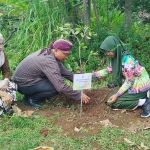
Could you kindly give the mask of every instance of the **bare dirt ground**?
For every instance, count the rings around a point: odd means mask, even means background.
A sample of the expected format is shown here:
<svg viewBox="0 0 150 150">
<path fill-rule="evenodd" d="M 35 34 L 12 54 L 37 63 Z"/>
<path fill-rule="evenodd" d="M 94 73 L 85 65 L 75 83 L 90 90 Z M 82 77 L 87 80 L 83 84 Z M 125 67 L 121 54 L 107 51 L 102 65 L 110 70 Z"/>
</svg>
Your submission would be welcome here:
<svg viewBox="0 0 150 150">
<path fill-rule="evenodd" d="M 107 88 L 102 88 L 89 90 L 85 90 L 84 93 L 85 93 L 91 98 L 91 102 L 87 105 L 83 105 L 82 110 L 82 114 L 81 111 L 80 103 L 76 103 L 76 102 L 62 95 L 57 96 L 52 99 L 49 101 L 43 104 L 47 107 L 40 109 L 35 109 L 27 106 L 22 103 L 19 104 L 19 108 L 23 111 L 32 110 L 38 115 L 43 116 L 53 121 L 53 123 L 59 125 L 62 129 L 64 132 L 64 136 L 72 135 L 76 137 L 83 137 L 87 135 L 92 135 L 98 133 L 100 128 L 104 126 L 116 127 L 121 129 L 130 131 L 134 133 L 135 133 L 140 130 L 149 129 L 150 127 L 150 117 L 148 118 L 141 118 L 140 115 L 142 111 L 140 107 L 133 111 L 129 110 L 113 110 L 104 104 L 107 98 L 107 96 L 111 91 L 112 90 Z M 50 118 L 53 116 L 53 119 Z"/>
</svg>

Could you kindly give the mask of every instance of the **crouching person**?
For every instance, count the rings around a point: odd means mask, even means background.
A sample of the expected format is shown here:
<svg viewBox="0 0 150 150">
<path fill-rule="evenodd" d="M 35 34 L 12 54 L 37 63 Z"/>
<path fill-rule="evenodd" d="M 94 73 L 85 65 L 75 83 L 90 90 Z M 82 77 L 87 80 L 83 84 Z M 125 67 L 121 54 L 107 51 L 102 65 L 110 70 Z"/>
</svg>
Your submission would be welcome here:
<svg viewBox="0 0 150 150">
<path fill-rule="evenodd" d="M 46 98 L 50 98 L 60 93 L 62 93 L 67 96 L 75 100 L 80 101 L 82 97 L 82 102 L 86 104 L 87 103 L 89 103 L 90 99 L 87 95 L 84 94 L 83 93 L 81 97 L 81 92 L 79 91 L 75 91 L 69 86 L 65 83 L 64 78 L 65 78 L 73 82 L 73 73 L 72 73 L 66 69 L 64 65 L 62 63 L 64 60 L 68 58 L 71 49 L 73 45 L 70 41 L 63 39 L 58 39 L 58 40 L 51 42 L 49 46 L 47 47 L 37 51 L 23 59 L 17 67 L 14 73 L 13 77 L 13 81 L 17 84 L 18 88 L 18 92 L 19 92 L 24 95 L 23 99 L 21 100 L 27 105 L 36 108 L 40 108 L 41 106 L 40 101 L 45 99 Z"/>
<path fill-rule="evenodd" d="M 114 90 L 108 97 L 106 104 L 107 105 L 114 109 L 130 109 L 135 110 L 138 106 L 142 106 L 143 112 L 141 113 L 141 117 L 145 118 L 150 116 L 150 98 L 147 97 L 147 93 L 150 88 L 150 80 L 149 75 L 144 66 L 142 62 L 130 52 L 126 44 L 121 41 L 118 37 L 114 36 L 108 36 L 102 43 L 100 47 L 102 51 L 105 51 L 107 55 L 110 59 L 110 65 L 105 69 L 100 70 L 93 73 L 93 76 L 96 77 L 100 78 L 110 73 L 112 73 L 114 78 L 114 81 L 118 84 L 112 83 L 107 86 L 110 87 L 114 87 L 117 85 L 119 86 L 114 89 Z"/>
</svg>

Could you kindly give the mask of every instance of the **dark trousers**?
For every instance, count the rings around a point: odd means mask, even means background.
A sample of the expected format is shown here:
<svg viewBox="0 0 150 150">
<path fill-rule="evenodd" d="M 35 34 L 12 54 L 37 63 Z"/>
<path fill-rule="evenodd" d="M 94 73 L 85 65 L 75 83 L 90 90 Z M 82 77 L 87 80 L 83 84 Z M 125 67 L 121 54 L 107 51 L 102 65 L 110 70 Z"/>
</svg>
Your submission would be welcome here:
<svg viewBox="0 0 150 150">
<path fill-rule="evenodd" d="M 48 79 L 46 79 L 42 81 L 38 83 L 37 83 L 34 85 L 30 86 L 18 87 L 18 92 L 22 94 L 24 94 L 25 98 L 30 98 L 36 101 L 44 100 L 46 98 L 50 98 L 58 94 L 58 92 L 52 84 Z"/>
</svg>

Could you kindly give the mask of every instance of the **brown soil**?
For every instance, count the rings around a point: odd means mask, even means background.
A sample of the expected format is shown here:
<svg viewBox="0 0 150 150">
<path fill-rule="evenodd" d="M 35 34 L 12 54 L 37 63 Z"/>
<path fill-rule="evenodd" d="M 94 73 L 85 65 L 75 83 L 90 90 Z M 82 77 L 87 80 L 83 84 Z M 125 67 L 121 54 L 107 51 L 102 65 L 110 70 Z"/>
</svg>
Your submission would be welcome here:
<svg viewBox="0 0 150 150">
<path fill-rule="evenodd" d="M 99 129 L 103 126 L 108 126 L 115 127 L 130 131 L 134 133 L 140 130 L 146 129 L 150 128 L 150 118 L 141 118 L 139 113 L 143 112 L 141 108 L 137 108 L 137 109 L 133 111 L 129 110 L 113 110 L 104 104 L 107 98 L 107 96 L 111 91 L 111 90 L 107 88 L 98 88 L 100 89 L 85 90 L 84 93 L 85 93 L 91 98 L 91 102 L 85 106 L 84 103 L 81 110 L 81 104 L 74 101 L 62 95 L 57 96 L 50 100 L 45 103 L 44 104 L 43 108 L 38 110 L 27 106 L 22 103 L 19 104 L 19 106 L 22 111 L 33 110 L 38 115 L 46 117 L 51 120 L 55 124 L 59 125 L 62 129 L 64 132 L 65 136 L 69 135 L 73 135 L 76 137 L 82 137 L 88 135 L 92 135 L 99 132 Z M 43 134 L 42 132 L 41 130 L 41 134 Z"/>
</svg>

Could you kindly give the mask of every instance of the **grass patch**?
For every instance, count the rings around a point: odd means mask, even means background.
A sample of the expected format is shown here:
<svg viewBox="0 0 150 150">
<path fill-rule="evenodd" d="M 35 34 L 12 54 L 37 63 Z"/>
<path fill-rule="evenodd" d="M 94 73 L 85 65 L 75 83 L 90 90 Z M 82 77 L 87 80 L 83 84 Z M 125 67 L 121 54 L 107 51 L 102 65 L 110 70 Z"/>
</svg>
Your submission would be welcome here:
<svg viewBox="0 0 150 150">
<path fill-rule="evenodd" d="M 65 150 L 63 149 L 70 150 L 101 150 L 99 149 L 108 150 L 136 150 L 140 148 L 141 146 L 141 141 L 145 146 L 150 147 L 149 138 L 150 140 L 150 131 L 148 130 L 138 132 L 140 133 L 134 134 L 126 132 L 123 130 L 115 128 L 100 128 L 98 133 L 80 138 L 73 137 L 69 136 L 65 136 L 65 135 L 59 126 L 56 123 L 55 125 L 49 121 L 53 118 L 58 117 L 60 116 L 58 114 L 54 114 L 51 119 L 50 119 L 38 116 L 33 116 L 28 118 L 12 116 L 12 117 L 6 116 L 8 115 L 3 115 L 0 119 L 0 134 L 1 138 L 0 143 L 0 149 L 3 150 L 29 150 L 39 146 L 42 145 L 53 147 L 57 150 Z M 135 145 L 130 145 L 129 143 L 125 142 L 124 138 L 126 138 L 135 143 Z M 44 129 L 48 130 L 45 136 L 40 132 Z M 85 128 L 81 132 L 85 132 L 89 130 Z"/>
</svg>

